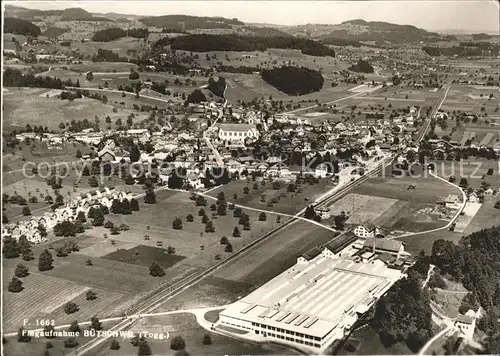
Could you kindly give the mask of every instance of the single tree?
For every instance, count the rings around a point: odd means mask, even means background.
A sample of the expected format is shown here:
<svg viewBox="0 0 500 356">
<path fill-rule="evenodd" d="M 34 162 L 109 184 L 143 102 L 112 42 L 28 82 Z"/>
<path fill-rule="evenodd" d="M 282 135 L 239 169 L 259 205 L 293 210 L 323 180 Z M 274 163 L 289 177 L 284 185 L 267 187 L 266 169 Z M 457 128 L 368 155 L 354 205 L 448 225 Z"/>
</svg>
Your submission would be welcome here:
<svg viewBox="0 0 500 356">
<path fill-rule="evenodd" d="M 149 272 L 151 276 L 157 277 L 161 277 L 165 275 L 165 273 L 164 271 L 157 263 L 153 262 L 149 269 Z"/>
<path fill-rule="evenodd" d="M 203 344 L 206 345 L 210 345 L 212 344 L 212 340 L 210 334 L 206 333 L 203 338 Z"/>
<path fill-rule="evenodd" d="M 229 243 L 227 243 L 225 247 L 225 252 L 231 253 L 233 252 L 233 248 L 231 244 Z"/>
<path fill-rule="evenodd" d="M 181 219 L 177 217 L 177 218 L 174 219 L 172 223 L 172 228 L 175 230 L 181 230 L 183 227 L 182 219 Z"/>
<path fill-rule="evenodd" d="M 240 237 L 241 235 L 241 234 L 237 226 L 235 227 L 234 227 L 232 235 L 234 237 Z"/>
<path fill-rule="evenodd" d="M 64 310 L 66 314 L 71 314 L 77 312 L 79 309 L 75 302 L 69 302 L 64 305 Z"/>
<path fill-rule="evenodd" d="M 89 328 L 91 330 L 95 330 L 97 331 L 102 330 L 102 326 L 99 320 L 96 316 L 95 316 L 91 318 L 91 324 Z"/>
<path fill-rule="evenodd" d="M 180 336 L 176 336 L 172 338 L 171 342 L 171 346 L 170 346 L 172 350 L 181 350 L 185 349 L 186 345 L 184 339 Z"/>
<path fill-rule="evenodd" d="M 261 221 L 266 221 L 267 219 L 267 215 L 263 212 L 262 211 L 259 215 L 258 220 Z"/>
<path fill-rule="evenodd" d="M 22 281 L 15 277 L 14 276 L 8 286 L 8 291 L 14 293 L 18 293 L 22 291 L 23 290 Z"/>
<path fill-rule="evenodd" d="M 77 333 L 81 332 L 81 329 L 78 323 L 79 322 L 75 320 L 75 321 L 72 322 L 69 327 L 68 331 L 73 332 L 79 332 Z"/>
<path fill-rule="evenodd" d="M 118 341 L 115 339 L 114 338 L 111 342 L 110 347 L 111 350 L 118 350 L 120 349 L 120 345 Z"/>
<path fill-rule="evenodd" d="M 29 275 L 29 272 L 27 267 L 21 264 L 16 265 L 15 274 L 16 277 L 21 278 L 25 277 Z"/>
<path fill-rule="evenodd" d="M 39 257 L 38 266 L 39 271 L 45 271 L 50 270 L 54 267 L 52 266 L 53 260 L 52 255 L 46 248 L 40 255 Z"/>
<path fill-rule="evenodd" d="M 86 300 L 93 300 L 97 299 L 97 296 L 95 292 L 91 290 L 90 290 L 86 292 Z"/>
</svg>

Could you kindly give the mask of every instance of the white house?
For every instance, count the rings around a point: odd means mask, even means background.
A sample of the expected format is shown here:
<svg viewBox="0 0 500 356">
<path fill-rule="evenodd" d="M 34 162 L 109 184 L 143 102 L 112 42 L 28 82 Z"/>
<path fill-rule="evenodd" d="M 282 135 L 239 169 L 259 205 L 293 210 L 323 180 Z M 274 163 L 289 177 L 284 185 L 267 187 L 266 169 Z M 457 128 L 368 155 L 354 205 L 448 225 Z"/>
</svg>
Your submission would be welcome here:
<svg viewBox="0 0 500 356">
<path fill-rule="evenodd" d="M 460 330 L 461 334 L 468 340 L 473 340 L 473 338 L 476 322 L 476 314 L 473 310 L 469 310 L 465 315 L 459 314 L 455 321 L 454 326 Z"/>
<path fill-rule="evenodd" d="M 326 164 L 322 163 L 323 164 L 319 164 L 315 169 L 315 176 L 319 178 L 324 178 L 327 176 L 328 172 L 328 167 Z"/>
<path fill-rule="evenodd" d="M 362 238 L 374 238 L 380 231 L 381 230 L 370 221 L 365 221 L 354 229 L 354 234 L 359 237 Z"/>
<path fill-rule="evenodd" d="M 243 144 L 247 138 L 254 139 L 258 139 L 259 135 L 256 125 L 252 124 L 220 124 L 219 131 L 218 135 L 219 139 L 229 143 L 230 144 Z"/>
</svg>

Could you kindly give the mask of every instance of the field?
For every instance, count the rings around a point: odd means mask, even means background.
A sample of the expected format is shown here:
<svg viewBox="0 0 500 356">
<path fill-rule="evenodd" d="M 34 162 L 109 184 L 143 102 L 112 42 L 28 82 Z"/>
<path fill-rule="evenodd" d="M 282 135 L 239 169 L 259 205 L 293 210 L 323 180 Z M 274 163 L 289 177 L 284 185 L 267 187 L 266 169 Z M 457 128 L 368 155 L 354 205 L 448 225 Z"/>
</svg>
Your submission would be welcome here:
<svg viewBox="0 0 500 356">
<path fill-rule="evenodd" d="M 280 189 L 273 189 L 273 183 L 268 181 L 234 180 L 228 184 L 210 191 L 209 195 L 216 197 L 221 192 L 223 192 L 227 201 L 256 209 L 269 210 L 278 213 L 295 214 L 322 195 L 334 187 L 329 179 L 323 179 L 318 183 L 313 185 L 305 183 L 298 185 L 295 192 L 287 192 L 289 183 L 280 180 Z M 266 206 L 274 199 L 278 200 L 272 207 Z M 249 194 L 244 194 L 244 187 L 249 187 Z M 237 199 L 233 198 L 235 193 Z M 261 200 L 264 196 L 264 201 Z"/>
<path fill-rule="evenodd" d="M 448 222 L 439 218 L 440 215 L 436 209 L 435 203 L 438 198 L 453 194 L 460 196 L 459 191 L 454 187 L 431 176 L 419 178 L 385 176 L 371 178 L 353 190 L 356 195 L 368 196 L 357 204 L 354 200 L 354 210 L 361 216 L 356 218 L 356 222 L 368 214 L 376 217 L 373 222 L 384 229 L 413 232 L 424 231 L 443 226 Z M 390 199 L 378 212 L 373 212 L 369 205 L 370 197 L 379 197 Z M 353 201 L 346 198 L 343 202 L 338 202 L 334 204 L 336 211 L 353 211 Z M 415 185 L 415 189 L 409 189 L 409 185 Z M 352 223 L 349 219 L 346 223 Z"/>
<path fill-rule="evenodd" d="M 477 159 L 469 159 L 462 162 L 450 161 L 443 161 L 439 160 L 433 161 L 436 167 L 436 174 L 446 179 L 453 175 L 459 182 L 461 177 L 466 177 L 469 186 L 476 190 L 480 188 L 483 181 L 487 183 L 489 187 L 497 191 L 500 187 L 500 179 L 499 162 L 495 160 Z M 493 175 L 488 175 L 487 173 L 489 169 L 493 169 Z"/>
<path fill-rule="evenodd" d="M 258 212 L 242 210 L 250 216 L 251 230 L 246 232 L 240 224 L 239 229 L 241 236 L 236 238 L 232 237 L 234 227 L 238 226 L 238 219 L 233 216 L 233 212 L 228 208 L 226 216 L 213 216 L 209 206 L 216 202 L 207 198 L 207 206 L 201 207 L 195 206 L 195 202 L 189 199 L 189 194 L 170 191 L 158 191 L 157 196 L 157 203 L 153 205 L 141 204 L 141 210 L 131 215 L 111 215 L 107 218 L 116 224 L 124 223 L 130 226 L 130 230 L 124 231 L 119 235 L 109 237 L 118 242 L 133 243 L 139 242 L 146 246 L 157 246 L 158 242 L 162 243 L 164 247 L 171 246 L 176 249 L 176 255 L 185 256 L 190 259 L 190 264 L 202 267 L 207 267 L 215 261 L 216 255 L 225 256 L 224 245 L 220 245 L 220 237 L 226 236 L 236 250 L 277 226 L 276 217 L 272 214 L 267 214 L 267 221 L 258 221 Z M 205 211 L 215 227 L 215 233 L 209 233 L 205 232 L 204 226 L 198 213 L 202 207 Z M 183 220 L 183 230 L 176 230 L 172 229 L 172 222 L 177 216 Z M 102 228 L 95 228 L 90 233 L 97 238 L 101 238 L 106 231 Z M 190 213 L 194 218 L 194 222 L 187 222 L 186 217 Z M 143 235 L 149 235 L 149 240 L 144 240 Z M 287 219 L 281 217 L 281 224 Z"/>
<path fill-rule="evenodd" d="M 4 91 L 4 128 L 7 132 L 17 128 L 23 128 L 28 124 L 33 125 L 33 124 L 45 126 L 52 130 L 59 130 L 59 124 L 69 122 L 73 120 L 94 120 L 95 115 L 103 119 L 109 115 L 114 123 L 118 118 L 124 119 L 133 111 L 121 108 L 115 113 L 112 105 L 103 103 L 97 100 L 88 98 L 83 98 L 72 101 L 58 99 L 57 97 L 45 97 L 50 90 L 46 89 L 24 88 L 8 88 L 8 91 Z"/>
<path fill-rule="evenodd" d="M 441 108 L 445 112 L 461 111 L 472 114 L 479 113 L 482 106 L 484 106 L 489 116 L 495 114 L 495 109 L 498 105 L 498 87 L 481 87 L 485 89 L 476 89 L 475 87 L 465 84 L 452 84 L 447 96 Z M 489 99 L 489 94 L 493 94 L 495 98 Z"/>
<path fill-rule="evenodd" d="M 337 201 L 329 206 L 331 215 L 340 215 L 342 211 L 349 215 L 348 224 L 360 224 L 367 220 L 374 221 L 382 215 L 398 202 L 398 200 L 380 197 L 356 194 L 348 194 L 338 201 Z"/>
</svg>

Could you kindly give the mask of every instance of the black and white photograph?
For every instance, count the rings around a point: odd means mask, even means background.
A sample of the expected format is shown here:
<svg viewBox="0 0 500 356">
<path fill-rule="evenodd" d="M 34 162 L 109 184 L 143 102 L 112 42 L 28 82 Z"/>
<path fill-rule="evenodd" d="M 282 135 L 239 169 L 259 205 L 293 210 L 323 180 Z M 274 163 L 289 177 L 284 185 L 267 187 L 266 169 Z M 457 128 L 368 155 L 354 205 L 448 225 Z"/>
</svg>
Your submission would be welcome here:
<svg viewBox="0 0 500 356">
<path fill-rule="evenodd" d="M 1 153 L 2 226 L 0 329 L 3 356 L 51 356 L 440 355 L 500 355 L 500 2 L 492 0 L 340 1 L 231 0 L 225 1 L 149 1 L 117 0 L 43 1 L 2 1 Z"/>
</svg>

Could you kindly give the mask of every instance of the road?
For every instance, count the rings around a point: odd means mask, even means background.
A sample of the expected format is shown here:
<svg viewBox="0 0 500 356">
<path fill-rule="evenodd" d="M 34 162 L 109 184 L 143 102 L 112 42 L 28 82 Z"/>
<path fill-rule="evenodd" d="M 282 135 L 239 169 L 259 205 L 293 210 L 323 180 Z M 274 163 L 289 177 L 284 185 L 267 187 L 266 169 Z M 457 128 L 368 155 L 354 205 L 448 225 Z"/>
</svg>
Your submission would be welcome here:
<svg viewBox="0 0 500 356">
<path fill-rule="evenodd" d="M 426 343 L 422 348 L 418 354 L 419 355 L 425 355 L 427 350 L 431 345 L 433 343 L 438 339 L 443 336 L 448 334 L 449 333 L 454 330 L 454 328 L 448 326 L 437 334 Z"/>
<path fill-rule="evenodd" d="M 430 117 L 427 119 L 427 123 L 425 128 L 421 133 L 419 138 L 416 142 L 421 142 L 423 139 L 429 128 L 433 118 L 434 118 L 438 111 L 441 107 L 445 100 L 452 85 L 448 85 L 448 86 L 444 94 L 444 95 L 440 101 L 437 106 L 435 106 L 431 113 Z"/>
<path fill-rule="evenodd" d="M 206 134 L 208 132 L 212 129 L 223 116 L 223 109 L 227 105 L 228 102 L 226 98 L 225 99 L 225 94 L 227 89 L 227 85 L 226 84 L 223 94 L 224 101 L 223 108 L 219 109 L 218 111 L 218 115 L 217 117 L 208 129 L 203 132 L 203 138 L 207 145 L 211 150 L 215 157 L 216 161 L 219 166 L 219 167 L 223 167 L 224 165 L 223 159 L 217 149 L 212 143 L 210 139 Z"/>
<path fill-rule="evenodd" d="M 194 272 L 193 274 L 169 287 L 158 289 L 155 293 L 144 300 L 141 304 L 132 311 L 136 314 L 146 314 L 151 312 L 172 298 L 178 295 L 206 278 L 225 266 L 234 259 L 252 250 L 257 248 L 267 239 L 299 220 L 297 217 L 289 220 L 268 233 L 250 243 L 220 262 L 202 272 Z M 328 204 L 332 201 L 338 199 L 347 193 L 349 190 L 365 181 L 370 177 L 380 172 L 386 164 L 392 162 L 393 157 L 387 163 L 387 159 L 382 160 L 373 170 L 366 173 L 361 177 L 329 195 L 323 197 L 319 200 L 315 201 L 313 205 L 318 206 Z M 106 341 L 107 337 L 100 337 L 89 341 L 78 348 L 70 355 L 83 355 L 96 347 Z M 110 331 L 121 331 L 131 326 L 135 320 L 124 320 L 111 328 Z M 304 208 L 299 214 L 305 212 Z"/>
<path fill-rule="evenodd" d="M 429 281 L 433 270 L 434 270 L 435 267 L 436 266 L 431 264 L 429 267 L 429 268 L 426 279 L 423 284 L 422 287 L 422 289 L 424 289 Z"/>
</svg>

